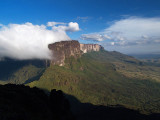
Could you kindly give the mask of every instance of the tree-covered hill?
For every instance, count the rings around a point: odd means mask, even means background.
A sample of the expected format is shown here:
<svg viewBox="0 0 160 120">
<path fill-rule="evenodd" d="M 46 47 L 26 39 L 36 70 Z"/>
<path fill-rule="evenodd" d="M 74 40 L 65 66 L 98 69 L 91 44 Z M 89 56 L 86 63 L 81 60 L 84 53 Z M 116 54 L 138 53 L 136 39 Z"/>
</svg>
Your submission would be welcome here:
<svg viewBox="0 0 160 120">
<path fill-rule="evenodd" d="M 138 110 L 144 113 L 151 113 L 153 112 L 160 113 L 160 91 L 159 74 L 157 74 L 160 68 L 153 66 L 149 66 L 142 62 L 132 57 L 116 52 L 99 51 L 101 52 L 93 52 L 85 54 L 81 57 L 77 59 L 71 57 L 65 61 L 65 66 L 51 66 L 47 68 L 39 80 L 31 82 L 32 83 L 27 84 L 32 87 L 36 86 L 43 89 L 48 90 L 55 89 L 64 91 L 67 94 L 75 96 L 80 102 L 87 103 L 91 103 L 94 105 L 102 105 L 106 106 L 115 105 L 121 105 L 127 108 Z M 139 75 L 131 75 L 131 73 L 136 73 Z M 152 74 L 157 77 L 153 78 L 152 79 Z M 147 69 L 149 71 L 144 71 Z"/>
<path fill-rule="evenodd" d="M 0 84 L 12 83 L 15 84 L 22 84 L 26 83 L 39 79 L 39 78 L 42 74 L 44 71 L 46 67 L 45 62 L 44 60 L 15 60 L 6 58 L 5 60 L 0 61 Z"/>
</svg>

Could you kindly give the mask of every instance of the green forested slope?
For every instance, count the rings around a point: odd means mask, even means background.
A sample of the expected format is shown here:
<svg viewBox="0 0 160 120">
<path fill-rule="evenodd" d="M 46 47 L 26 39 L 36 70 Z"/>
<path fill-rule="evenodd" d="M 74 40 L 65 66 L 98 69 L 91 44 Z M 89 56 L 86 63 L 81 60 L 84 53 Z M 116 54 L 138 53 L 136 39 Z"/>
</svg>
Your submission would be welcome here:
<svg viewBox="0 0 160 120">
<path fill-rule="evenodd" d="M 0 61 L 0 84 L 10 83 L 17 84 L 22 84 L 30 82 L 36 80 L 38 80 L 40 76 L 41 76 L 45 69 L 45 68 L 43 61 L 39 60 L 26 60 L 20 61 L 8 59 L 7 59 L 3 61 Z"/>
<path fill-rule="evenodd" d="M 157 112 L 160 113 L 160 83 L 154 80 L 146 78 L 134 77 L 129 76 L 122 73 L 122 70 L 118 69 L 115 63 L 127 64 L 131 66 L 131 67 L 136 66 L 142 66 L 149 67 L 137 60 L 132 57 L 127 56 L 116 52 L 110 52 L 102 51 L 100 52 L 94 52 L 85 54 L 80 58 L 76 60 L 72 58 L 66 60 L 66 65 L 62 67 L 58 66 L 52 66 L 48 67 L 38 81 L 34 81 L 28 84 L 31 86 L 36 86 L 43 89 L 48 90 L 55 89 L 59 89 L 63 91 L 67 94 L 75 96 L 79 100 L 84 103 L 91 103 L 95 105 L 115 105 L 119 104 L 124 106 L 128 108 L 137 109 L 145 113 Z M 126 71 L 127 73 L 127 68 Z"/>
</svg>

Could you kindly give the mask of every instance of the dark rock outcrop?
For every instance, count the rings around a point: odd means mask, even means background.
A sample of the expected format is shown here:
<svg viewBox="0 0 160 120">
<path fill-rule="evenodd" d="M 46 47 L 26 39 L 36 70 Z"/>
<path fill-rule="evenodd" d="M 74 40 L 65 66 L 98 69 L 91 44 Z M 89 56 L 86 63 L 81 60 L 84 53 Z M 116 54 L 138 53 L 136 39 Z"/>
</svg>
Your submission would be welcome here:
<svg viewBox="0 0 160 120">
<path fill-rule="evenodd" d="M 41 90 L 37 88 L 31 88 L 27 86 L 21 85 L 8 84 L 6 85 L 0 85 L 0 120 L 73 120 L 74 118 L 71 112 L 70 111 L 70 105 L 67 99 L 66 99 L 61 91 L 52 90 L 49 97 L 47 94 L 46 94 Z"/>
</svg>

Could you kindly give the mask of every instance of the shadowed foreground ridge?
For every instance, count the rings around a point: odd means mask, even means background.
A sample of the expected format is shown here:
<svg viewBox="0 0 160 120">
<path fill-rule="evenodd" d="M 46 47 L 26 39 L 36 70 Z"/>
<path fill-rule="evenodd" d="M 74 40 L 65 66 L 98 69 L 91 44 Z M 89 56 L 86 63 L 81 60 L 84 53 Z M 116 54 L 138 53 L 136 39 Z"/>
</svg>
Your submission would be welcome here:
<svg viewBox="0 0 160 120">
<path fill-rule="evenodd" d="M 109 106 L 111 107 L 94 105 L 89 103 L 82 103 L 73 96 L 65 94 L 66 98 L 64 96 L 63 92 L 59 90 L 57 91 L 54 89 L 51 91 L 49 96 L 46 94 L 41 90 L 37 88 L 31 88 L 27 86 L 21 85 L 8 84 L 6 85 L 0 85 L 0 120 L 75 120 L 73 119 L 82 120 L 159 120 L 160 116 L 160 114 L 154 114 L 148 115 L 140 114 L 138 111 L 125 108 L 125 107 L 117 105 L 118 106 Z M 72 103 L 70 107 L 69 102 Z M 72 109 L 73 115 L 71 112 Z"/>
<path fill-rule="evenodd" d="M 31 88 L 27 86 L 21 85 L 8 84 L 6 85 L 0 85 L 0 120 L 73 120 L 73 116 L 71 112 L 70 111 L 70 106 L 68 100 L 66 99 L 61 91 L 52 90 L 49 97 L 41 90 L 37 88 Z"/>
<path fill-rule="evenodd" d="M 101 105 L 95 105 L 88 103 L 82 103 L 75 97 L 70 95 L 66 95 L 71 104 L 71 109 L 73 113 L 77 120 L 160 120 L 160 114 L 158 113 L 152 113 L 147 115 L 145 114 L 140 113 L 138 110 L 129 109 L 124 106 L 120 105 L 105 106 Z"/>
</svg>

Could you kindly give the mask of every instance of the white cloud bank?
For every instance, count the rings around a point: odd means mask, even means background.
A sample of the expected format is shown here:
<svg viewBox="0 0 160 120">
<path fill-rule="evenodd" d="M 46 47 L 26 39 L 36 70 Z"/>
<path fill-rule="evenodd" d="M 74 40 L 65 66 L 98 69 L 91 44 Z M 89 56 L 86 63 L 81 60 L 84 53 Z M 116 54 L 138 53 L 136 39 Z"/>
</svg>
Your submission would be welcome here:
<svg viewBox="0 0 160 120">
<path fill-rule="evenodd" d="M 71 22 L 67 24 L 66 23 L 56 22 L 48 22 L 48 25 L 34 25 L 31 23 L 20 24 L 16 24 L 2 25 L 1 23 L 0 30 L 0 58 L 6 57 L 23 60 L 24 59 L 49 59 L 51 58 L 51 54 L 48 48 L 48 44 L 64 40 L 70 40 L 69 36 L 66 33 L 66 31 L 70 31 L 72 32 L 77 31 L 79 30 L 79 26 L 78 23 Z M 49 31 L 48 27 L 52 27 L 51 31 L 50 29 Z"/>
<path fill-rule="evenodd" d="M 128 50 L 129 48 L 127 47 L 131 46 L 135 46 L 140 45 L 142 46 L 145 45 L 149 46 L 148 45 L 160 44 L 160 18 L 145 18 L 132 17 L 124 19 L 115 22 L 110 26 L 102 31 L 102 32 L 87 34 L 83 34 L 81 37 L 81 39 L 86 40 L 103 41 L 105 42 L 107 46 L 116 46 L 121 47 L 119 46 L 126 47 L 126 45 Z"/>
<path fill-rule="evenodd" d="M 91 34 L 82 34 L 81 37 L 82 40 L 88 40 L 99 41 L 103 41 L 109 39 L 111 39 L 111 37 L 107 35 L 104 34 L 104 35 L 98 33 L 95 33 Z"/>
</svg>

